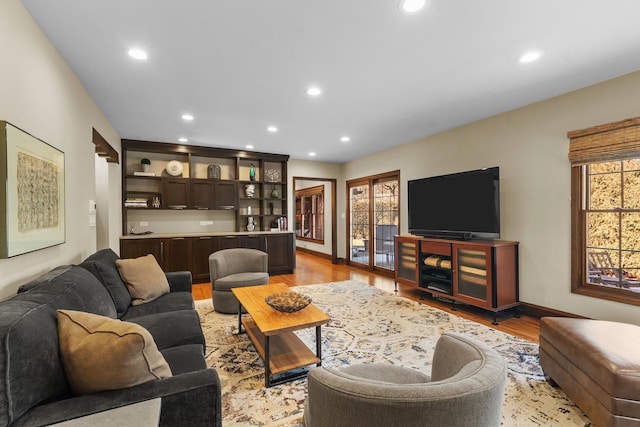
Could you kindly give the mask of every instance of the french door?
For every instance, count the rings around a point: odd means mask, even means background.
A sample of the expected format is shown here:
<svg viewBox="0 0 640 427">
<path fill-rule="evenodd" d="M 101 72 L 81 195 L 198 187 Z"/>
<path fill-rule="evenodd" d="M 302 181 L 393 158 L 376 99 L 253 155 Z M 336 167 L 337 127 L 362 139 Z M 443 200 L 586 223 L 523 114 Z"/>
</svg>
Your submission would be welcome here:
<svg viewBox="0 0 640 427">
<path fill-rule="evenodd" d="M 399 226 L 399 170 L 388 173 L 347 181 L 348 207 L 348 226 L 347 235 L 349 264 L 360 266 L 372 270 L 378 269 L 387 270 L 394 270 L 394 252 L 393 241 L 394 235 L 398 234 Z"/>
</svg>

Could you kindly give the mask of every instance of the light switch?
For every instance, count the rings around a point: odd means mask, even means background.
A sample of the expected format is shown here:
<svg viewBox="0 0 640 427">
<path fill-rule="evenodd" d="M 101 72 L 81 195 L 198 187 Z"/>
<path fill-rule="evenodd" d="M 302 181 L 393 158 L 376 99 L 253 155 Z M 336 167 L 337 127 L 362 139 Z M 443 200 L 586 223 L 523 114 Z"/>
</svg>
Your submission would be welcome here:
<svg viewBox="0 0 640 427">
<path fill-rule="evenodd" d="M 149 225 L 148 221 L 140 221 L 139 224 L 140 227 L 145 227 L 149 226 Z"/>
<path fill-rule="evenodd" d="M 89 226 L 92 227 L 96 226 L 96 205 L 95 201 L 91 200 L 89 202 Z"/>
</svg>

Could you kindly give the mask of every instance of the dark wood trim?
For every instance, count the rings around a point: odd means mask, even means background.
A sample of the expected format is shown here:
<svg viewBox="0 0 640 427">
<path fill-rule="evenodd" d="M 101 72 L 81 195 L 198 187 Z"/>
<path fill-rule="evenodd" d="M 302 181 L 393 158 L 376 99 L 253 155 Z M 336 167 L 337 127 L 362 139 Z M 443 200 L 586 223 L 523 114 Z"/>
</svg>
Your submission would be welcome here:
<svg viewBox="0 0 640 427">
<path fill-rule="evenodd" d="M 119 155 L 118 153 L 95 128 L 92 128 L 92 142 L 95 146 L 95 153 L 101 157 L 105 158 L 107 162 L 119 164 Z"/>
<path fill-rule="evenodd" d="M 573 166 L 571 169 L 571 293 L 613 301 L 626 304 L 640 306 L 640 295 L 627 290 L 588 283 L 586 259 L 586 213 L 582 208 L 584 188 L 583 170 L 583 166 Z"/>
<path fill-rule="evenodd" d="M 165 142 L 158 142 L 138 140 L 122 139 L 123 150 L 151 152 L 161 154 L 171 153 L 190 154 L 195 156 L 214 157 L 236 157 L 245 160 L 260 160 L 269 162 L 272 161 L 277 162 L 284 161 L 289 159 L 289 155 L 284 155 L 269 153 L 209 147 L 176 144 Z"/>
<path fill-rule="evenodd" d="M 536 318 L 547 317 L 559 317 L 582 318 L 586 318 L 586 317 L 545 307 L 523 302 L 521 302 L 521 309 L 523 314 Z"/>
</svg>

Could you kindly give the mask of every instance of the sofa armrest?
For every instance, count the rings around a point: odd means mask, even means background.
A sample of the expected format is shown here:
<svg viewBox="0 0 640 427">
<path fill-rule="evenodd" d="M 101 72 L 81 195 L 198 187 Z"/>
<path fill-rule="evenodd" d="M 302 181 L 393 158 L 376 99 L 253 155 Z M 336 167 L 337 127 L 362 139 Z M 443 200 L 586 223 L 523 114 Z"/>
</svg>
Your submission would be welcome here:
<svg viewBox="0 0 640 427">
<path fill-rule="evenodd" d="M 176 292 L 181 291 L 192 292 L 192 276 L 190 271 L 181 271 L 177 272 L 169 272 L 165 273 L 170 287 L 170 292 Z"/>
<path fill-rule="evenodd" d="M 152 399 L 161 398 L 160 426 L 188 425 L 193 426 L 222 426 L 221 415 L 221 387 L 219 378 L 215 369 L 204 369 L 153 381 L 129 388 L 74 397 L 37 406 L 26 413 L 10 426 L 45 426 Z"/>
</svg>

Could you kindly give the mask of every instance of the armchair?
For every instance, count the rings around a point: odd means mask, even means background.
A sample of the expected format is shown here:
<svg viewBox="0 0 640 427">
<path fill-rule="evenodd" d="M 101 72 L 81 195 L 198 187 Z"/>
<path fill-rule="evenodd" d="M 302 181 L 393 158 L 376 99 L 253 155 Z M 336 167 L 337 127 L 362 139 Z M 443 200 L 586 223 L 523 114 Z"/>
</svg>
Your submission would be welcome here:
<svg viewBox="0 0 640 427">
<path fill-rule="evenodd" d="M 232 288 L 269 284 L 268 263 L 268 254 L 257 249 L 241 248 L 223 249 L 213 253 L 209 257 L 210 278 L 211 282 L 214 310 L 223 313 L 237 313 L 238 307 L 238 301 L 231 291 Z"/>
<path fill-rule="evenodd" d="M 320 367 L 311 370 L 308 375 L 308 397 L 304 412 L 305 427 L 318 427 L 342 425 L 391 426 L 451 426 L 499 426 L 501 422 L 502 401 L 507 375 L 506 362 L 495 350 L 484 344 L 458 334 L 448 332 L 443 334 L 437 342 L 433 360 L 431 376 L 418 371 L 391 365 L 375 364 L 354 365 L 339 369 Z"/>
</svg>

